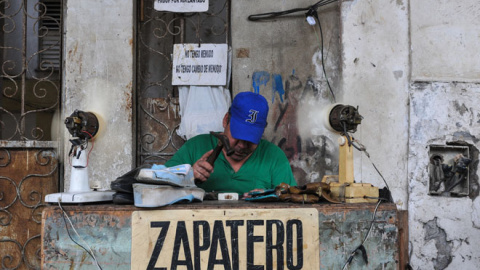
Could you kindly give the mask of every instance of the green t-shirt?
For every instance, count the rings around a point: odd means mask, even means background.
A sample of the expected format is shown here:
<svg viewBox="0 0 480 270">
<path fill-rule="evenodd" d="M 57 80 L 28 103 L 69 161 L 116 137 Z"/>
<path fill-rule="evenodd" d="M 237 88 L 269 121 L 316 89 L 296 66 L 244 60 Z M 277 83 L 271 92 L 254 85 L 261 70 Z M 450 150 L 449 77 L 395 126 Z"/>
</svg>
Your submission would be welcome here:
<svg viewBox="0 0 480 270">
<path fill-rule="evenodd" d="M 293 186 L 297 185 L 296 184 L 289 162 L 284 153 L 279 147 L 265 140 L 261 140 L 256 149 L 248 159 L 236 173 L 225 158 L 222 152 L 218 157 L 214 164 L 214 170 L 207 181 L 197 186 L 208 192 L 235 192 L 241 194 L 256 189 L 271 189 L 283 182 Z M 213 149 L 217 145 L 218 139 L 210 134 L 203 134 L 194 137 L 187 141 L 165 165 L 168 167 L 184 164 L 188 164 L 192 165 L 198 160 L 208 151 Z"/>
</svg>

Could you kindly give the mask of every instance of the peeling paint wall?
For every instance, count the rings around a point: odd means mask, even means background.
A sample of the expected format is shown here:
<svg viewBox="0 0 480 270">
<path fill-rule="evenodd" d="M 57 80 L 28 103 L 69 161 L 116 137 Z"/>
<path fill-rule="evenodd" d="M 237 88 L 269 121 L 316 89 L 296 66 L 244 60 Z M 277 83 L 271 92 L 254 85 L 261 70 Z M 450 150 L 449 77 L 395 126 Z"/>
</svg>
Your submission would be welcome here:
<svg viewBox="0 0 480 270">
<path fill-rule="evenodd" d="M 477 49 L 480 38 L 480 26 L 474 22 L 480 18 L 480 2 L 472 0 L 458 2 L 426 0 L 424 1 L 410 1 L 411 73 L 411 80 L 409 88 L 409 103 L 410 109 L 408 170 L 409 216 L 411 264 L 416 269 L 477 269 L 480 264 L 480 250 L 474 245 L 480 241 L 479 219 L 480 213 L 478 161 L 480 142 L 479 133 L 480 113 L 478 103 L 480 99 L 480 61 Z M 434 144 L 443 145 L 461 145 L 468 146 L 471 163 L 469 167 L 469 186 L 466 196 L 428 195 L 429 181 L 429 154 L 428 147 Z"/>
<path fill-rule="evenodd" d="M 411 260 L 413 266 L 419 266 L 418 269 L 457 269 L 461 265 L 463 269 L 477 269 L 480 262 L 480 252 L 474 243 L 480 242 L 480 231 L 478 226 L 479 206 L 478 150 L 480 146 L 479 133 L 480 112 L 478 106 L 478 101 L 480 97 L 480 85 L 465 83 L 437 83 L 416 83 L 412 84 L 410 96 L 410 118 L 409 167 L 409 221 L 411 248 L 412 255 Z M 428 169 L 429 159 L 428 146 L 434 144 L 446 145 L 453 143 L 462 143 L 469 146 L 470 154 L 473 161 L 470 166 L 470 190 L 468 196 L 458 197 L 436 196 L 428 195 L 429 181 L 429 174 Z"/>
<path fill-rule="evenodd" d="M 100 130 L 95 139 L 88 163 L 90 185 L 105 189 L 110 189 L 110 182 L 120 175 L 130 170 L 133 166 L 132 131 L 132 114 L 133 56 L 133 1 L 101 1 L 89 0 L 75 1 L 69 0 L 66 4 L 65 25 L 66 33 L 64 43 L 65 64 L 64 85 L 63 119 L 71 114 L 75 109 L 94 112 L 99 116 Z M 69 188 L 70 167 L 67 156 L 71 145 L 69 141 L 65 139 L 65 191 Z M 69 139 L 70 135 L 65 128 L 64 137 Z"/>
</svg>

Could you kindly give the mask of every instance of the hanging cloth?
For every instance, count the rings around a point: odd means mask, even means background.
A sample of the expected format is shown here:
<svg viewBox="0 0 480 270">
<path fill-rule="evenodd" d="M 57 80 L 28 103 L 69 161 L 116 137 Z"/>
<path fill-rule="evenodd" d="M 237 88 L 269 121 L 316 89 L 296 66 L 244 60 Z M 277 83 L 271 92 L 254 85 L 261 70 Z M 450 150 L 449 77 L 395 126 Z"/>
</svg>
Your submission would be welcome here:
<svg viewBox="0 0 480 270">
<path fill-rule="evenodd" d="M 181 86 L 179 89 L 179 96 L 181 123 L 176 133 L 185 140 L 187 140 L 199 134 L 207 134 L 211 131 L 218 132 L 223 132 L 223 118 L 230 106 L 231 102 L 230 90 L 220 86 Z"/>
</svg>

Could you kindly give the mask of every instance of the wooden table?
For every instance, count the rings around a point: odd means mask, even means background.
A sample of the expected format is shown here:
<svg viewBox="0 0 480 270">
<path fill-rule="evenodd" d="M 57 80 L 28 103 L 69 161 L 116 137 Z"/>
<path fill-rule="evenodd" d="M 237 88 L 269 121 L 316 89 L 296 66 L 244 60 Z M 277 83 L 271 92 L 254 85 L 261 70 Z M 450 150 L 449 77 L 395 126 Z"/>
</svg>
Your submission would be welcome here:
<svg viewBox="0 0 480 270">
<path fill-rule="evenodd" d="M 160 208 L 140 208 L 130 205 L 103 204 L 99 205 L 63 205 L 65 210 L 81 239 L 73 232 L 69 221 L 63 219 L 61 209 L 57 204 L 45 207 L 42 217 L 42 269 L 98 269 L 90 253 L 94 255 L 102 269 L 218 269 L 342 269 L 354 250 L 363 242 L 368 260 L 366 264 L 360 251 L 356 253 L 348 269 L 404 269 L 406 261 L 407 216 L 405 211 L 398 211 L 394 204 L 384 203 L 379 206 L 372 226 L 372 219 L 376 204 L 372 203 L 348 204 L 325 204 L 265 203 L 238 201 L 205 201 L 201 203 L 178 204 Z M 76 242 L 70 240 L 69 233 Z"/>
</svg>

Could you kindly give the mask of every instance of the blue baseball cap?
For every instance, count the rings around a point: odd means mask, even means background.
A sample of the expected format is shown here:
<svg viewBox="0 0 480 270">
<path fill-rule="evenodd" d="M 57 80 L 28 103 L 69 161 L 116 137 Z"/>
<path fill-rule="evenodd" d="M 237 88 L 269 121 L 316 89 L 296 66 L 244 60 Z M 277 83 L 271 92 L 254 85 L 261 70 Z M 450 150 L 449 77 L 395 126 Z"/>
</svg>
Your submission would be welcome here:
<svg viewBox="0 0 480 270">
<path fill-rule="evenodd" d="M 269 107 L 266 99 L 259 94 L 251 92 L 240 92 L 234 97 L 230 110 L 230 132 L 235 139 L 248 141 L 258 145 L 267 124 L 267 119 Z"/>
</svg>

